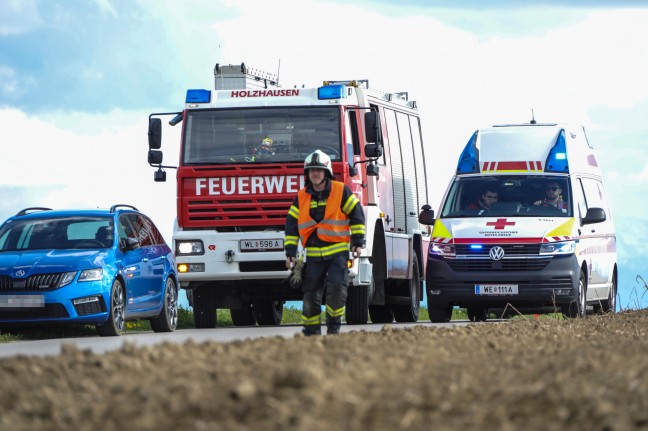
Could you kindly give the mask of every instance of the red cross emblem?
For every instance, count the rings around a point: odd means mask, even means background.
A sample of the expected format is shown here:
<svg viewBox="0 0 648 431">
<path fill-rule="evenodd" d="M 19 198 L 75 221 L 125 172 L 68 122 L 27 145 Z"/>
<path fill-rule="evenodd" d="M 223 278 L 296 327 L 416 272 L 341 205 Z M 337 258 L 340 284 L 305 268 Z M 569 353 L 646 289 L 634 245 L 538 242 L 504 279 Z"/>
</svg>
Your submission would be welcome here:
<svg viewBox="0 0 648 431">
<path fill-rule="evenodd" d="M 487 221 L 486 226 L 493 226 L 495 230 L 501 230 L 506 228 L 506 226 L 511 226 L 515 225 L 515 222 L 507 222 L 507 219 L 503 218 L 499 218 L 496 222 L 488 222 Z"/>
</svg>

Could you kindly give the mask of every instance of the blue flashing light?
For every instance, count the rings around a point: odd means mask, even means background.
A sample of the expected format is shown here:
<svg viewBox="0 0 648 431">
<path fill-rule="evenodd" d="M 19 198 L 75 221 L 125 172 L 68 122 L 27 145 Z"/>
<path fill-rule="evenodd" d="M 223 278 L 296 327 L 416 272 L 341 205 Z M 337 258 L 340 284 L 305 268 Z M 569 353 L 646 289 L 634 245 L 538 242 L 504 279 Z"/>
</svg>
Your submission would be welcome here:
<svg viewBox="0 0 648 431">
<path fill-rule="evenodd" d="M 470 247 L 471 250 L 481 250 L 483 249 L 483 245 L 479 244 L 471 244 Z"/>
<path fill-rule="evenodd" d="M 545 172 L 552 172 L 569 173 L 569 167 L 567 157 L 565 133 L 564 129 L 562 129 L 555 144 L 548 155 L 545 165 Z"/>
<path fill-rule="evenodd" d="M 457 168 L 457 174 L 474 173 L 479 173 L 479 151 L 476 146 L 478 132 L 476 131 L 466 145 L 460 157 Z"/>
<path fill-rule="evenodd" d="M 188 89 L 186 95 L 186 103 L 209 103 L 211 99 L 211 91 L 202 89 Z"/>
<path fill-rule="evenodd" d="M 322 100 L 331 99 L 337 99 L 346 97 L 346 90 L 344 85 L 331 85 L 318 88 L 318 99 Z"/>
</svg>

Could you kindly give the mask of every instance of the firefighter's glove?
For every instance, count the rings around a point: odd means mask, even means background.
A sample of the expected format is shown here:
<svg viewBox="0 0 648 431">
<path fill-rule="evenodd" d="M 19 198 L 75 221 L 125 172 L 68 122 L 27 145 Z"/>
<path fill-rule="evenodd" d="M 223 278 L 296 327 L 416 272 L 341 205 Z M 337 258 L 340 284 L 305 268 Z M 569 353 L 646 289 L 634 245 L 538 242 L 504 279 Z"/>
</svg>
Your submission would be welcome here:
<svg viewBox="0 0 648 431">
<path fill-rule="evenodd" d="M 301 288 L 303 279 L 303 274 L 305 263 L 302 259 L 298 259 L 293 268 L 289 277 L 289 283 L 292 289 L 296 290 Z"/>
</svg>

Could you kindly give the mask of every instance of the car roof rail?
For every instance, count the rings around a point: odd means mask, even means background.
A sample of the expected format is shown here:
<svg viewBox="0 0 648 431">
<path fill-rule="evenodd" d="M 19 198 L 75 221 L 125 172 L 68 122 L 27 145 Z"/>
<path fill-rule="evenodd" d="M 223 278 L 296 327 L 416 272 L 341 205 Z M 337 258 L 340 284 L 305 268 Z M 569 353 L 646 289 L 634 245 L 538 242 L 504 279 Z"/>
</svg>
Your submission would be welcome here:
<svg viewBox="0 0 648 431">
<path fill-rule="evenodd" d="M 115 204 L 110 208 L 110 212 L 113 213 L 117 210 L 116 209 L 120 208 L 122 207 L 131 209 L 136 211 L 140 211 L 137 208 L 131 205 L 123 204 Z"/>
<path fill-rule="evenodd" d="M 28 214 L 32 212 L 41 211 L 49 211 L 53 210 L 51 208 L 41 207 L 30 207 L 22 210 L 17 213 L 16 216 L 23 216 Z"/>
</svg>

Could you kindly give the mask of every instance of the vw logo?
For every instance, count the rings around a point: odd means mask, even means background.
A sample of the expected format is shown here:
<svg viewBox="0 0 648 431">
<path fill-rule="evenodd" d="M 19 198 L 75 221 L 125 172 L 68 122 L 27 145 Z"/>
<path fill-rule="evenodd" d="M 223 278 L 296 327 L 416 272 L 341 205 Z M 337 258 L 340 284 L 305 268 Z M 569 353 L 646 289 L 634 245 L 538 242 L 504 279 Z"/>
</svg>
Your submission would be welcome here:
<svg viewBox="0 0 648 431">
<path fill-rule="evenodd" d="M 22 277 L 24 276 L 26 272 L 23 270 L 20 270 L 16 271 L 16 276 L 18 277 Z"/>
<path fill-rule="evenodd" d="M 500 260 L 503 258 L 505 253 L 503 248 L 499 246 L 495 246 L 490 249 L 489 254 L 490 258 L 495 261 Z"/>
</svg>

